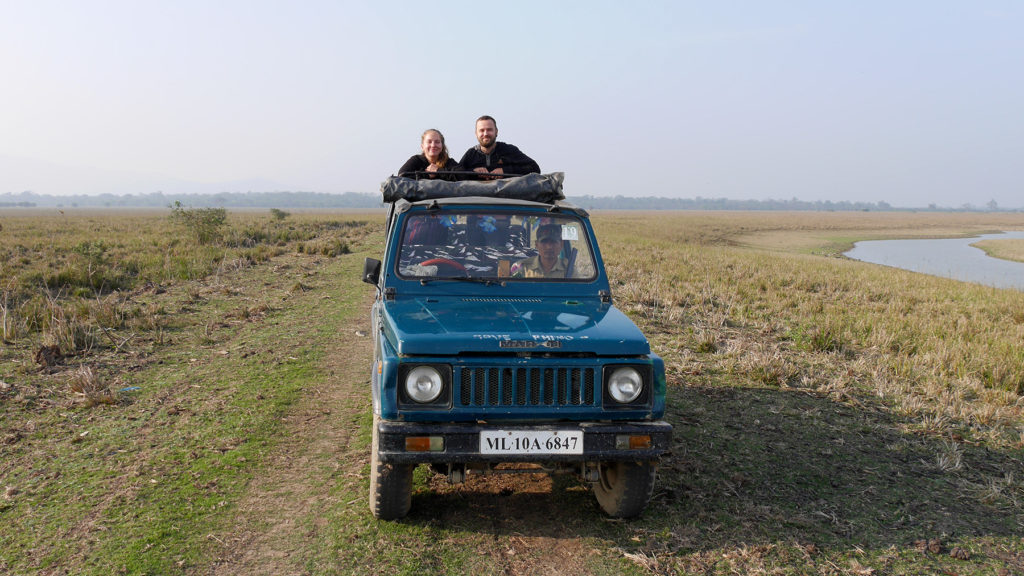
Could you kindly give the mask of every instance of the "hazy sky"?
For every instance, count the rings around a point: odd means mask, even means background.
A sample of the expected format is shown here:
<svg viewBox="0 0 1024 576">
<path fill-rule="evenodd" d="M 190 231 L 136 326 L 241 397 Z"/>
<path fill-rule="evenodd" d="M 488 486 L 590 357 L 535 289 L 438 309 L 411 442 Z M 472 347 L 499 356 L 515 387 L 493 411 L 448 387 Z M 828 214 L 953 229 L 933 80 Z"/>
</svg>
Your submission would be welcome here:
<svg viewBox="0 0 1024 576">
<path fill-rule="evenodd" d="M 456 160 L 474 143 L 473 120 L 482 113 L 497 117 L 500 139 L 517 145 L 540 163 L 542 170 L 566 172 L 566 194 L 888 202 L 897 206 L 1024 205 L 1024 1 L 811 1 L 800 2 L 574 1 L 456 2 L 187 0 L 149 1 L 0 0 L 0 192 L 76 193 L 217 190 L 289 190 L 376 192 L 382 180 L 416 152 L 423 129 L 440 128 Z"/>
</svg>

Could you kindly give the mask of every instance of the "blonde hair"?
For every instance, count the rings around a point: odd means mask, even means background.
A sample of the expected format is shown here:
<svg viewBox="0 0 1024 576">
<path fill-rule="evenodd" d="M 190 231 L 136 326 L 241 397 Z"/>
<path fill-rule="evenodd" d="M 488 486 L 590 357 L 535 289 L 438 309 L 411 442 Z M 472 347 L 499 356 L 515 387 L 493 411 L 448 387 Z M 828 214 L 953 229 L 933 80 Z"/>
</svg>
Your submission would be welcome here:
<svg viewBox="0 0 1024 576">
<path fill-rule="evenodd" d="M 443 134 L 438 129 L 426 129 L 421 136 L 421 145 L 427 134 L 432 132 L 437 134 L 440 139 L 442 145 L 442 149 L 437 161 L 431 163 L 439 168 L 444 168 L 450 158 Z"/>
</svg>

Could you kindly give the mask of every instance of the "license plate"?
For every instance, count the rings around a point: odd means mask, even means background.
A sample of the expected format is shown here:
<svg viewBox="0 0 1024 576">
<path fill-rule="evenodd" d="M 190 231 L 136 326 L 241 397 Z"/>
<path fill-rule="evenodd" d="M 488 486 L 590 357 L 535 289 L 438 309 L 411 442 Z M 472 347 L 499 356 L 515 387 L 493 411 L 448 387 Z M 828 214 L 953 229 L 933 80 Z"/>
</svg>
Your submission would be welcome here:
<svg viewBox="0 0 1024 576">
<path fill-rule="evenodd" d="M 583 454 L 583 432 L 578 430 L 540 431 L 516 430 L 492 430 L 480 432 L 480 453 L 485 454 L 524 454 L 528 455 L 559 454 Z"/>
</svg>

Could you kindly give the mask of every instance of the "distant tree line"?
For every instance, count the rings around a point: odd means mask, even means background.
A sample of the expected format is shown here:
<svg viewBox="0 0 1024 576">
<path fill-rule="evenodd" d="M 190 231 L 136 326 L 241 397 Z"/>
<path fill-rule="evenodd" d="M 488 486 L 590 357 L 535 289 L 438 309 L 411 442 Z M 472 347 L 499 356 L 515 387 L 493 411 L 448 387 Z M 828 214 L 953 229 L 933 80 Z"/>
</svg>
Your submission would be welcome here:
<svg viewBox="0 0 1024 576">
<path fill-rule="evenodd" d="M 884 201 L 875 202 L 827 201 L 805 201 L 795 198 L 788 200 L 734 200 L 723 198 L 701 198 L 629 197 L 621 196 L 609 197 L 577 196 L 568 197 L 570 201 L 587 209 L 632 210 L 704 210 L 783 211 L 875 211 L 964 212 L 1021 212 L 1021 208 L 1014 209 L 1002 208 L 992 199 L 983 208 L 968 203 L 955 208 L 938 206 L 932 203 L 925 207 L 895 207 Z"/>
<path fill-rule="evenodd" d="M 349 192 L 338 194 L 311 192 L 259 192 L 204 194 L 165 194 L 161 192 L 135 195 L 131 194 L 121 195 L 110 194 L 61 196 L 35 193 L 26 191 L 19 194 L 8 193 L 0 195 L 0 206 L 24 206 L 70 208 L 167 208 L 178 203 L 184 206 L 207 208 L 219 207 L 232 208 L 374 208 L 382 206 L 380 196 L 375 194 Z"/>
<path fill-rule="evenodd" d="M 609 197 L 577 196 L 570 199 L 573 203 L 588 209 L 641 210 L 744 210 L 749 211 L 765 210 L 788 211 L 883 211 L 906 210 L 906 208 L 895 208 L 886 202 L 812 201 L 803 201 L 795 198 L 788 200 L 734 200 L 723 198 L 704 198 L 699 196 L 694 198 L 634 197 L 617 196 Z"/>
<path fill-rule="evenodd" d="M 383 207 L 379 194 L 349 192 L 337 194 L 313 192 L 227 192 L 215 194 L 167 194 L 161 193 L 116 195 L 112 194 L 62 196 L 40 194 L 27 191 L 18 194 L 10 193 L 0 194 L 0 207 L 167 208 L 176 204 L 192 207 L 248 208 L 265 209 L 275 208 L 302 209 L 377 208 Z M 931 204 L 925 208 L 895 207 L 884 201 L 874 202 L 783 200 L 734 200 L 723 198 L 702 198 L 628 197 L 619 195 L 613 197 L 569 196 L 568 201 L 587 209 L 630 210 L 777 210 L 800 211 L 895 211 L 904 210 L 927 211 L 1021 211 L 1017 209 L 1000 208 L 994 200 L 981 207 L 965 204 L 957 208 L 947 208 Z"/>
</svg>

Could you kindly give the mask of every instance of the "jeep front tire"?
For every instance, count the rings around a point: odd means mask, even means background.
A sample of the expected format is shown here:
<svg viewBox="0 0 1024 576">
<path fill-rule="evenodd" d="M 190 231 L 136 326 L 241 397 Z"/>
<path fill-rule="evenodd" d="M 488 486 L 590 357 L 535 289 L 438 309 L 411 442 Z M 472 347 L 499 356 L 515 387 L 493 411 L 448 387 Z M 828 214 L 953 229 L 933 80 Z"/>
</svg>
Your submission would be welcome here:
<svg viewBox="0 0 1024 576">
<path fill-rule="evenodd" d="M 412 482 L 414 466 L 409 464 L 386 463 L 381 461 L 379 454 L 379 417 L 375 415 L 373 420 L 369 501 L 371 511 L 374 517 L 384 520 L 393 520 L 406 516 L 411 508 L 411 498 Z"/>
<path fill-rule="evenodd" d="M 656 464 L 652 462 L 615 461 L 599 463 L 599 480 L 593 484 L 593 490 L 600 506 L 609 516 L 617 518 L 631 518 L 639 515 L 646 507 L 651 497 L 655 480 Z"/>
</svg>

